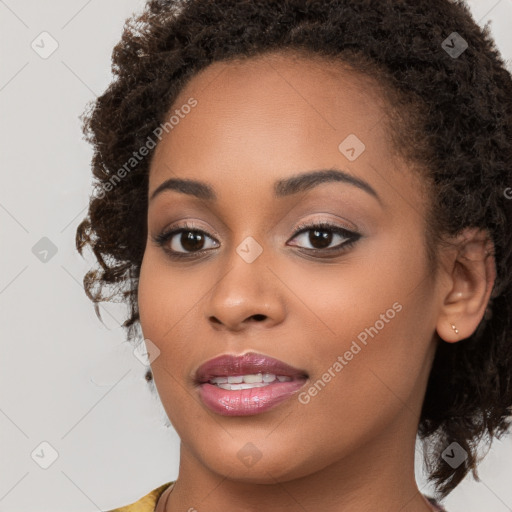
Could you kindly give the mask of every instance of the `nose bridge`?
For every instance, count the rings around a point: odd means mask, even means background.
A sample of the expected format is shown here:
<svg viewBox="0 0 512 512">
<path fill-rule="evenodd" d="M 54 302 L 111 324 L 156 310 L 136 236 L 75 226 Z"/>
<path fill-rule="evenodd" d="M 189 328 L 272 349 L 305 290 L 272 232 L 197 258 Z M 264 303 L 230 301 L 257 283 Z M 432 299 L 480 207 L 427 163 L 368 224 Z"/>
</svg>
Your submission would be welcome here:
<svg viewBox="0 0 512 512">
<path fill-rule="evenodd" d="M 210 294 L 207 304 L 205 314 L 207 319 L 234 329 L 242 328 L 243 322 L 253 319 L 264 320 L 268 323 L 281 322 L 284 311 L 283 298 L 280 293 L 279 284 L 272 273 L 267 267 L 268 262 L 267 251 L 260 242 L 251 236 L 247 236 L 238 245 L 234 246 L 226 258 L 222 267 L 222 275 Z"/>
</svg>

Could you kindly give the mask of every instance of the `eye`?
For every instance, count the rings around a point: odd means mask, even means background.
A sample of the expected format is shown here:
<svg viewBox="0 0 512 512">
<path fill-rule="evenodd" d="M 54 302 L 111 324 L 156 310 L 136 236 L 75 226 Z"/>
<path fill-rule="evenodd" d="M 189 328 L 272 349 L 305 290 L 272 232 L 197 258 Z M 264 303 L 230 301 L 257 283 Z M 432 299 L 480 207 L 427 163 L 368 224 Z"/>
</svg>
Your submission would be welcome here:
<svg viewBox="0 0 512 512">
<path fill-rule="evenodd" d="M 336 225 L 323 222 L 313 224 L 300 224 L 291 240 L 303 238 L 306 243 L 313 247 L 303 247 L 299 245 L 300 250 L 310 253 L 319 254 L 319 257 L 335 256 L 349 249 L 362 235 Z M 174 259 L 187 258 L 194 258 L 205 252 L 220 245 L 218 241 L 209 236 L 206 232 L 188 223 L 185 223 L 170 230 L 157 235 L 153 239 L 157 246 L 162 247 L 169 256 Z M 331 247 L 334 242 L 339 242 Z M 309 236 L 304 236 L 309 232 Z"/>
<path fill-rule="evenodd" d="M 194 253 L 199 253 L 214 247 L 218 246 L 218 242 L 212 238 L 205 232 L 185 222 L 183 225 L 166 232 L 161 233 L 154 238 L 154 242 L 159 246 L 164 248 L 171 256 L 176 258 L 194 256 Z M 215 243 L 208 245 L 207 240 L 211 240 Z"/>
<path fill-rule="evenodd" d="M 323 222 L 313 224 L 302 224 L 298 226 L 298 231 L 292 240 L 303 238 L 304 242 L 313 247 L 302 247 L 308 251 L 328 253 L 346 250 L 360 238 L 360 234 L 347 230 L 339 226 Z M 338 243 L 331 247 L 330 246 L 337 241 Z"/>
</svg>

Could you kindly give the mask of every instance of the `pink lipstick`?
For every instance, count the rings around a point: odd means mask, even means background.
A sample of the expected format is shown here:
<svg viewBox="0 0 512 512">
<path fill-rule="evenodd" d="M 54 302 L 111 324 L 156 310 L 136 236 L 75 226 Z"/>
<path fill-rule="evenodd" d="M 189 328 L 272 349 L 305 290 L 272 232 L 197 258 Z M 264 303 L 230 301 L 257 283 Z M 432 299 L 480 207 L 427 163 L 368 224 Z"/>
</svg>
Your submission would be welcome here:
<svg viewBox="0 0 512 512">
<path fill-rule="evenodd" d="M 293 367 L 279 360 L 257 353 L 247 353 L 240 356 L 225 354 L 210 360 L 203 364 L 197 369 L 195 377 L 199 388 L 199 395 L 204 405 L 214 412 L 222 415 L 233 416 L 242 416 L 259 414 L 276 406 L 292 396 L 304 385 L 308 377 L 305 371 Z"/>
</svg>

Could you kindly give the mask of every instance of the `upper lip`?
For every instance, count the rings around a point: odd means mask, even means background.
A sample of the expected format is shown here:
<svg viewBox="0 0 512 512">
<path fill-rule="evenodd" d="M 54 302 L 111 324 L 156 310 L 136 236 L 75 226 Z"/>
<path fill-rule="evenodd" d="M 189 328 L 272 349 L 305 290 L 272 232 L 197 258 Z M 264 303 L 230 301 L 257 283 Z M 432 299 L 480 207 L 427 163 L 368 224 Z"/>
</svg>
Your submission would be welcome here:
<svg viewBox="0 0 512 512">
<path fill-rule="evenodd" d="M 203 384 L 215 377 L 226 376 L 244 375 L 262 373 L 270 373 L 276 375 L 288 376 L 294 378 L 307 378 L 307 374 L 304 370 L 298 369 L 282 361 L 259 353 L 250 352 L 241 355 L 223 354 L 207 361 L 198 368 L 195 374 L 196 382 Z"/>
</svg>

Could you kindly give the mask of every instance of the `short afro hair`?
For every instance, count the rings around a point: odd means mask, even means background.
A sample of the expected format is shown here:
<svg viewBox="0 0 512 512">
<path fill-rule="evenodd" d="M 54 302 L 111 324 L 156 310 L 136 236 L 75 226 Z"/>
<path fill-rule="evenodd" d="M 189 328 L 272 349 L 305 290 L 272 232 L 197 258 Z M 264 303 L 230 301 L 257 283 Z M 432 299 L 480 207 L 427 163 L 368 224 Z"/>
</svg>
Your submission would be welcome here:
<svg viewBox="0 0 512 512">
<path fill-rule="evenodd" d="M 84 277 L 85 290 L 97 310 L 100 301 L 124 301 L 131 311 L 123 326 L 132 340 L 140 326 L 137 301 L 138 279 L 146 242 L 148 176 L 152 150 L 126 173 L 126 164 L 164 121 L 179 92 L 193 76 L 213 62 L 249 58 L 269 52 L 291 51 L 344 63 L 381 85 L 392 107 L 388 118 L 396 152 L 421 171 L 431 190 L 430 233 L 437 240 L 471 226 L 487 230 L 493 243 L 497 277 L 485 316 L 475 332 L 461 343 L 439 343 L 427 388 L 417 432 L 424 443 L 425 464 L 441 499 L 455 488 L 471 469 L 477 480 L 478 446 L 483 436 L 499 437 L 509 429 L 512 405 L 512 78 L 490 35 L 488 25 L 480 29 L 463 0 L 257 0 L 149 0 L 142 12 L 126 21 L 121 41 L 113 48 L 113 82 L 84 115 L 84 135 L 94 148 L 92 167 L 96 188 L 90 199 L 88 214 L 77 228 L 76 245 L 80 253 L 89 245 L 99 264 Z M 454 469 L 441 458 L 442 450 L 455 441 L 468 453 L 466 460 Z"/>
</svg>

